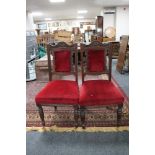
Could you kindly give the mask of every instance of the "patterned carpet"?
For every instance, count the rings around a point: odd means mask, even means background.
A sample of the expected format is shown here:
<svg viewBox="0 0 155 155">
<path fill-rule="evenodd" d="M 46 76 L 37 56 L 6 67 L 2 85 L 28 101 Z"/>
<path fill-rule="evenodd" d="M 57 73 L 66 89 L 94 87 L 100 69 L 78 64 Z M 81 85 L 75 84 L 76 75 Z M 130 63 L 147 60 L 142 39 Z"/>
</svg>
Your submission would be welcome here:
<svg viewBox="0 0 155 155">
<path fill-rule="evenodd" d="M 37 108 L 35 104 L 35 99 L 34 101 L 35 96 L 46 84 L 46 82 L 37 81 L 33 81 L 31 82 L 27 82 L 26 85 L 26 99 L 27 97 L 26 106 L 26 126 L 29 127 L 42 127 L 41 123 Z M 86 116 L 87 127 L 115 127 L 117 122 L 116 121 L 116 107 L 99 107 L 101 108 L 87 109 Z M 58 126 L 59 127 L 74 127 L 74 121 L 73 108 L 71 107 L 67 107 L 63 106 L 65 107 L 58 107 L 57 112 L 56 110 L 55 112 L 53 107 L 45 107 L 43 108 L 44 110 L 46 127 L 50 127 L 54 125 Z M 125 100 L 124 102 L 122 115 L 121 126 L 128 126 L 129 124 L 129 110 L 128 99 L 124 93 L 123 92 Z M 117 87 L 119 87 L 115 80 L 113 78 L 114 85 L 115 83 Z"/>
</svg>

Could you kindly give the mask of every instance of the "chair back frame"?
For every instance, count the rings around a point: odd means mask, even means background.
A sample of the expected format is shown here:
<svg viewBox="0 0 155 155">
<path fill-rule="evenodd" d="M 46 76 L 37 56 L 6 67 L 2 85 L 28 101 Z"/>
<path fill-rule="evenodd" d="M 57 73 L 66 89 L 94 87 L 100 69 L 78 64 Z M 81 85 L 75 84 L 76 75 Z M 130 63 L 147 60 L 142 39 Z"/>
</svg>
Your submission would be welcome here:
<svg viewBox="0 0 155 155">
<path fill-rule="evenodd" d="M 88 45 L 84 44 L 82 44 L 80 45 L 81 51 L 81 61 L 82 77 L 82 84 L 84 81 L 84 77 L 87 75 L 95 75 L 104 74 L 108 74 L 108 80 L 111 81 L 111 75 L 112 59 L 112 44 L 107 42 L 108 43 L 102 43 L 98 41 L 94 41 Z M 105 69 L 104 71 L 99 71 L 101 72 L 97 71 L 93 72 L 88 71 L 87 66 L 88 68 L 88 52 L 91 48 L 91 50 L 96 50 L 93 52 L 97 52 L 97 50 L 104 50 L 104 58 L 102 59 L 105 59 L 105 67 L 104 65 Z M 108 69 L 106 66 L 106 54 L 108 57 Z M 84 61 L 84 53 L 86 57 L 86 64 Z"/>
<path fill-rule="evenodd" d="M 78 61 L 77 56 L 77 44 L 75 44 L 69 45 L 64 42 L 60 42 L 55 45 L 49 44 L 47 46 L 48 62 L 49 79 L 49 81 L 52 81 L 52 76 L 53 74 L 66 75 L 71 75 L 71 74 L 75 76 L 76 83 L 77 81 L 78 83 L 78 78 L 77 71 L 78 73 L 77 66 L 78 63 L 76 62 Z M 61 50 L 68 50 L 70 53 L 70 67 L 71 67 L 69 72 L 60 72 L 59 70 L 59 72 L 55 70 L 55 52 L 59 51 L 63 51 Z M 51 66 L 51 54 L 53 57 L 53 66 Z M 75 55 L 75 65 L 73 62 L 73 57 L 74 59 L 73 55 Z"/>
</svg>

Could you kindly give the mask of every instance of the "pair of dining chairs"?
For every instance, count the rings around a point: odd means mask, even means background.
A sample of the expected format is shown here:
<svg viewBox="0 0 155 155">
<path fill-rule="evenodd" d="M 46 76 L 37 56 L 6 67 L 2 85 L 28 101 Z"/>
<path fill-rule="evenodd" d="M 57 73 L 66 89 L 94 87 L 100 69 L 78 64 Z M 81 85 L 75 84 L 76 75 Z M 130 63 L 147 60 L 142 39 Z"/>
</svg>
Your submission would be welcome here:
<svg viewBox="0 0 155 155">
<path fill-rule="evenodd" d="M 121 116 L 124 99 L 123 95 L 111 80 L 112 56 L 113 43 L 102 44 L 101 42 L 95 41 L 88 45 L 80 44 L 81 61 L 82 83 L 79 87 L 78 82 L 78 53 L 77 44 L 69 45 L 64 42 L 60 42 L 56 45 L 48 44 L 47 49 L 48 59 L 49 81 L 41 91 L 37 94 L 35 98 L 36 104 L 39 110 L 39 114 L 42 122 L 42 126 L 45 126 L 44 114 L 43 110 L 43 106 L 54 106 L 56 111 L 58 105 L 59 106 L 64 105 L 68 106 L 72 106 L 74 109 L 74 117 L 75 127 L 79 127 L 79 119 L 81 120 L 80 123 L 84 129 L 86 125 L 85 117 L 86 109 L 90 107 L 113 106 L 115 105 L 117 108 L 117 125 L 119 126 L 121 122 Z M 52 80 L 53 74 L 66 75 L 74 75 L 75 79 L 74 81 L 70 79 L 66 80 Z M 108 74 L 108 80 L 99 79 L 95 80 L 89 79 L 84 78 L 88 75 L 100 75 L 103 74 Z M 53 57 L 53 65 L 51 65 L 51 54 Z"/>
</svg>

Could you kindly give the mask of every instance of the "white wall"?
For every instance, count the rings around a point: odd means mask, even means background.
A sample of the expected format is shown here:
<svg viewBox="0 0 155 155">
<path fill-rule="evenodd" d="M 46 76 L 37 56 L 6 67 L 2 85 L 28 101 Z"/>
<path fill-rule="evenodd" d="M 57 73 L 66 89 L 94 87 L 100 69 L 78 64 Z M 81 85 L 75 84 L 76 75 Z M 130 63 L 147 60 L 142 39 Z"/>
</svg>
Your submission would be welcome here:
<svg viewBox="0 0 155 155">
<path fill-rule="evenodd" d="M 32 14 L 30 12 L 26 12 L 26 30 L 34 30 L 35 28 L 35 27 Z"/>
<path fill-rule="evenodd" d="M 101 12 L 100 10 L 100 15 L 103 16 L 104 20 L 103 18 L 103 37 L 104 35 L 105 29 L 110 26 L 115 27 L 115 22 L 116 16 L 115 18 L 115 13 L 113 14 L 105 14 L 104 11 L 108 8 L 102 8 Z M 114 7 L 113 9 L 115 9 Z"/>
<path fill-rule="evenodd" d="M 116 7 L 116 40 L 119 40 L 121 35 L 129 35 L 129 7 L 127 6 L 123 7 Z"/>
<path fill-rule="evenodd" d="M 110 26 L 115 27 L 115 14 L 104 14 L 104 24 L 103 28 L 104 26 L 104 32 L 106 28 Z"/>
<path fill-rule="evenodd" d="M 110 26 L 115 27 L 116 29 L 116 40 L 120 40 L 120 36 L 123 35 L 129 35 L 129 7 L 127 6 L 123 6 L 119 7 L 116 7 L 115 14 L 104 14 L 104 10 L 107 10 L 107 8 L 103 8 L 100 13 L 100 16 L 101 14 L 104 18 L 103 27 L 103 29 L 105 33 L 105 29 Z"/>
</svg>

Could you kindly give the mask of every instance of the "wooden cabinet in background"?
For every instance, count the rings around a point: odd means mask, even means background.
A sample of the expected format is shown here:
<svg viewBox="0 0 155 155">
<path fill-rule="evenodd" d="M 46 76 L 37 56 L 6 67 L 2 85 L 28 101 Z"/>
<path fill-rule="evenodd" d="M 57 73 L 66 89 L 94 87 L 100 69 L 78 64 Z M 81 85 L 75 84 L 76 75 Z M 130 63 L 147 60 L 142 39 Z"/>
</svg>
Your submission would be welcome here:
<svg viewBox="0 0 155 155">
<path fill-rule="evenodd" d="M 97 41 L 103 42 L 103 37 L 97 36 Z"/>
<path fill-rule="evenodd" d="M 97 36 L 102 37 L 103 37 L 103 16 L 97 16 L 96 19 L 96 28 Z"/>
</svg>

